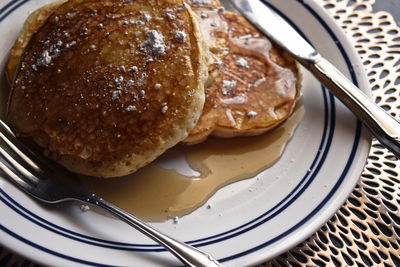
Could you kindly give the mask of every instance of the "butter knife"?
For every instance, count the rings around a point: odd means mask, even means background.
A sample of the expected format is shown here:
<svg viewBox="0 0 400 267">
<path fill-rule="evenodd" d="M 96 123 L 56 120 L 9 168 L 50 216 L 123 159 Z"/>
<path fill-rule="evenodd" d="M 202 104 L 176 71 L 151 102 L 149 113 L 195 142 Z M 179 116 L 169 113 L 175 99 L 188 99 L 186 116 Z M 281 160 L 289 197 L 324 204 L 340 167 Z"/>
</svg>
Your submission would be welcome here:
<svg viewBox="0 0 400 267">
<path fill-rule="evenodd" d="M 339 99 L 357 116 L 377 139 L 400 160 L 400 123 L 393 117 L 376 104 L 349 80 L 334 66 L 324 58 L 291 26 L 277 13 L 259 0 L 229 0 L 233 5 L 247 20 L 278 45 L 293 55 L 296 60 L 306 68 Z"/>
</svg>

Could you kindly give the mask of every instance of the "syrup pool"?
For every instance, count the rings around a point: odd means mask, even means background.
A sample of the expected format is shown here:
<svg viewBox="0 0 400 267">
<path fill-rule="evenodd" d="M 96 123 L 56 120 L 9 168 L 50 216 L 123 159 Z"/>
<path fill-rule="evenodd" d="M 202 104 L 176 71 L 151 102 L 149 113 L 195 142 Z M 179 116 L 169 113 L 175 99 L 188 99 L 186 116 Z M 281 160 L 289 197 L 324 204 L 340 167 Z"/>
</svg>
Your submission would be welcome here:
<svg viewBox="0 0 400 267">
<path fill-rule="evenodd" d="M 181 217 L 193 211 L 202 205 L 219 189 L 229 184 L 245 179 L 250 179 L 255 177 L 278 160 L 304 114 L 304 107 L 298 102 L 298 107 L 288 120 L 273 130 L 263 135 L 228 139 L 210 138 L 206 141 L 197 145 L 191 146 L 178 145 L 167 152 L 169 156 L 183 155 L 191 168 L 201 175 L 186 176 L 175 170 L 170 170 L 162 167 L 155 162 L 150 164 L 131 175 L 125 177 L 109 179 L 103 179 L 84 177 L 80 181 L 84 187 L 132 214 L 146 221 L 164 221 L 170 218 Z"/>
</svg>

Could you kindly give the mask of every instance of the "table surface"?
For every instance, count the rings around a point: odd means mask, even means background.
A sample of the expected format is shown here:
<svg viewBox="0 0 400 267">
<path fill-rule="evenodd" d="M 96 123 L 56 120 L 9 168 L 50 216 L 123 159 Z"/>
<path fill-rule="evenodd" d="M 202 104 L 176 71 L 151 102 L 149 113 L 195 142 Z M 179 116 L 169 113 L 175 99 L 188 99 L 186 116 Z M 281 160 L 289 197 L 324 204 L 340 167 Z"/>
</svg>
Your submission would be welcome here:
<svg viewBox="0 0 400 267">
<path fill-rule="evenodd" d="M 373 10 L 376 11 L 385 11 L 390 13 L 399 24 L 400 20 L 400 0 L 376 0 L 374 7 L 373 5 Z"/>
</svg>

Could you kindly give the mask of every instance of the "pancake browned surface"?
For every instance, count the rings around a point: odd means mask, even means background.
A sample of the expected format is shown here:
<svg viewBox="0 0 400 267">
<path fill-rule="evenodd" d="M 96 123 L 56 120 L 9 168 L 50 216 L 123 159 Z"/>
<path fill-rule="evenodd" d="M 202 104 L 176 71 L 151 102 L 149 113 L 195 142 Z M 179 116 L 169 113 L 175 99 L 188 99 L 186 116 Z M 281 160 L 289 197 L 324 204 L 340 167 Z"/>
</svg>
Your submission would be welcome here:
<svg viewBox="0 0 400 267">
<path fill-rule="evenodd" d="M 193 6 L 193 9 L 197 16 L 200 22 L 200 28 L 211 52 L 210 55 L 209 75 L 206 86 L 207 87 L 213 82 L 215 78 L 219 73 L 222 68 L 222 60 L 228 53 L 228 40 L 227 36 L 229 27 L 226 19 L 224 15 L 224 8 L 220 6 L 219 1 L 210 1 L 206 4 Z"/>
<path fill-rule="evenodd" d="M 121 176 L 132 172 L 154 159 L 168 148 L 185 138 L 197 121 L 204 103 L 204 81 L 207 76 L 208 52 L 204 45 L 191 9 L 183 4 L 182 0 L 165 0 L 149 1 L 145 0 L 127 1 L 70 0 L 56 9 L 45 22 L 32 36 L 24 51 L 12 88 L 7 117 L 9 123 L 21 135 L 32 136 L 50 156 L 71 170 L 83 174 L 106 177 Z"/>
<path fill-rule="evenodd" d="M 192 8 L 196 9 L 197 8 L 216 8 L 221 7 L 219 0 L 186 0 L 189 5 L 193 7 Z"/>
<path fill-rule="evenodd" d="M 6 77 L 10 84 L 12 84 L 16 74 L 20 61 L 21 57 L 28 42 L 32 35 L 44 22 L 62 3 L 66 2 L 66 0 L 60 0 L 46 5 L 31 13 L 25 21 L 22 30 L 21 30 L 15 43 L 11 50 L 10 49 L 8 60 L 6 66 Z"/>
<path fill-rule="evenodd" d="M 231 137 L 243 135 L 254 135 L 263 133 L 277 126 L 290 116 L 295 106 L 299 93 L 300 84 L 299 73 L 295 60 L 287 53 L 277 48 L 266 38 L 240 15 L 228 11 L 223 14 L 216 9 L 194 9 L 201 18 L 200 27 L 211 32 L 210 47 L 214 47 L 213 54 L 214 62 L 210 64 L 209 74 L 216 76 L 206 90 L 206 101 L 201 118 L 184 143 L 199 143 L 211 135 L 222 137 Z"/>
</svg>

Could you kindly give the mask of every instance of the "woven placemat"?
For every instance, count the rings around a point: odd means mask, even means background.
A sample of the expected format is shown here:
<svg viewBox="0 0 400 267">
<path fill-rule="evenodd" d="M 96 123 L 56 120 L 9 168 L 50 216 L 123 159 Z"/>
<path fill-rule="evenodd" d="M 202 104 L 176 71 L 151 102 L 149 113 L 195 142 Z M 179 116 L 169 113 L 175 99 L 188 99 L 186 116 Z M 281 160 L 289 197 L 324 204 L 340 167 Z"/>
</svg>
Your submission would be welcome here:
<svg viewBox="0 0 400 267">
<path fill-rule="evenodd" d="M 357 186 L 346 202 L 334 216 L 316 233 L 298 246 L 261 266 L 400 266 L 400 162 L 378 142 L 374 139 L 365 169 Z M 390 14 L 386 12 L 378 12 L 374 13 L 372 7 L 376 0 L 331 0 L 319 1 L 342 27 L 353 42 L 363 62 L 371 87 L 373 97 L 376 103 L 398 119 L 400 112 L 400 89 L 395 88 L 400 85 L 400 29 Z"/>
<path fill-rule="evenodd" d="M 400 162 L 374 139 L 365 169 L 357 186 L 347 201 L 340 209 L 319 231 L 299 245 L 285 253 L 260 266 L 400 266 Z M 318 0 L 346 32 L 353 42 L 363 62 L 369 79 L 374 100 L 382 107 L 398 119 L 400 111 L 400 89 L 395 89 L 400 83 L 400 29 L 390 14 L 386 12 L 373 12 L 373 6 L 376 0 Z M 0 247 L 0 266 L 12 267 L 17 266 L 31 267 L 37 265 L 15 254 L 4 248 Z"/>
</svg>

